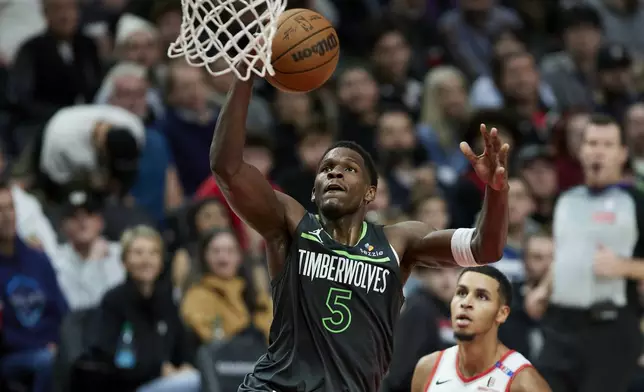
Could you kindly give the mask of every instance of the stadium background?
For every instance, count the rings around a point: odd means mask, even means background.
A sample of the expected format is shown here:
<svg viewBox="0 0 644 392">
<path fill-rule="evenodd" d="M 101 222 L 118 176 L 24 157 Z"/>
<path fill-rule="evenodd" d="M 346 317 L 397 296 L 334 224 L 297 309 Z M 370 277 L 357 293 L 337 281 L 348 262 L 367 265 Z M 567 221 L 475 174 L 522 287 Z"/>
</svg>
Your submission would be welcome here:
<svg viewBox="0 0 644 392">
<path fill-rule="evenodd" d="M 247 122 L 248 140 L 244 155 L 278 187 L 311 209 L 310 190 L 319 157 L 335 139 L 355 140 L 376 157 L 381 175 L 377 199 L 370 207 L 368 219 L 385 224 L 409 218 L 424 221 L 437 228 L 472 227 L 480 208 L 483 188 L 457 148 L 461 139 L 479 146 L 478 124 L 496 126 L 512 147 L 510 240 L 499 266 L 518 287 L 542 279 L 553 256 L 547 240 L 531 244 L 546 262 L 538 276 L 524 265 L 525 240 L 536 234 L 547 239 L 557 194 L 584 181 L 576 156 L 580 132 L 592 111 L 613 115 L 625 128 L 631 157 L 624 180 L 637 186 L 644 172 L 644 66 L 644 6 L 636 0 L 292 0 L 288 6 L 313 8 L 335 24 L 341 43 L 341 62 L 332 80 L 321 89 L 301 96 L 277 92 L 258 79 Z M 25 333 L 31 343 L 16 342 L 0 328 L 5 355 L 25 350 L 40 371 L 60 367 L 63 336 L 74 341 L 67 328 L 82 328 L 83 317 L 101 305 L 104 293 L 124 281 L 126 273 L 121 263 L 121 236 L 127 228 L 145 224 L 158 230 L 164 239 L 165 267 L 158 286 L 171 287 L 176 308 L 169 307 L 185 324 L 185 335 L 196 348 L 246 333 L 251 323 L 265 336 L 271 318 L 270 287 L 263 263 L 262 240 L 230 211 L 209 174 L 208 151 L 215 123 L 231 81 L 230 75 L 213 78 L 179 60 L 169 61 L 165 52 L 180 30 L 181 9 L 179 0 L 0 0 L 0 170 L 11 185 L 20 240 L 45 253 L 57 277 L 58 288 L 42 293 L 47 303 L 58 292 L 69 310 L 39 314 Z M 52 163 L 60 160 L 42 151 L 61 151 L 70 140 L 89 135 L 98 124 L 83 117 L 84 105 L 109 105 L 123 108 L 143 123 L 146 141 L 135 170 L 101 170 L 73 181 L 52 181 Z M 419 271 L 406 286 L 408 296 L 420 291 L 429 295 L 426 311 L 437 332 L 434 350 L 452 343 L 445 304 L 453 287 L 453 271 Z M 533 359 L 542 345 L 538 316 L 515 322 L 509 334 L 525 344 L 521 350 Z M 27 392 L 35 377 L 24 375 L 2 379 L 2 388 Z M 70 367 L 55 376 L 57 390 L 69 390 Z M 218 276 L 218 258 L 232 266 L 234 277 Z M 49 120 L 63 108 L 68 112 L 63 123 L 48 127 Z M 158 370 L 136 379 L 137 386 L 162 375 Z M 232 229 L 239 247 L 231 239 L 211 229 Z M 99 174 L 122 184 L 117 192 Z M 169 358 L 144 358 L 158 365 Z M 31 252 L 17 262 L 29 265 Z M 71 362 L 86 355 L 83 346 Z M 2 301 L 11 301 L 3 286 Z"/>
</svg>

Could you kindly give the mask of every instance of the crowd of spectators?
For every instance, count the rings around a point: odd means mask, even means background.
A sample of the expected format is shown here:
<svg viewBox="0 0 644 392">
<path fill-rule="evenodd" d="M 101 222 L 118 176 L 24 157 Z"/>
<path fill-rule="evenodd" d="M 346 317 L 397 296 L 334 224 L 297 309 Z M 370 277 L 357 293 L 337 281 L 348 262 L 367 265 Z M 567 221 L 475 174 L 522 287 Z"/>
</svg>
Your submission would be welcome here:
<svg viewBox="0 0 644 392">
<path fill-rule="evenodd" d="M 91 311 L 95 313 L 86 343 L 76 359 L 107 366 L 101 370 L 122 391 L 201 390 L 196 348 L 255 329 L 267 340 L 273 311 L 261 237 L 233 213 L 210 173 L 209 147 L 218 116 L 234 75 L 214 77 L 179 60 L 169 60 L 165 51 L 181 31 L 181 0 L 0 0 L 0 390 L 50 392 L 61 383 L 56 368 L 70 316 Z M 552 290 L 555 245 L 551 232 L 559 195 L 585 182 L 579 151 L 592 114 L 608 114 L 623 131 L 621 142 L 629 148 L 619 183 L 638 191 L 644 184 L 644 2 L 634 0 L 290 0 L 289 8 L 313 8 L 333 22 L 343 50 L 337 72 L 325 86 L 308 94 L 282 93 L 258 79 L 248 115 L 245 160 L 259 169 L 274 185 L 312 211 L 311 188 L 321 154 L 336 140 L 355 140 L 376 158 L 380 173 L 377 198 L 369 207 L 368 220 L 383 225 L 406 219 L 422 220 L 438 229 L 474 226 L 485 190 L 457 146 L 463 140 L 480 149 L 479 123 L 498 128 L 502 139 L 511 145 L 509 238 L 502 259 L 495 265 L 512 280 L 519 299 L 502 335 L 505 342 L 536 361 L 547 337 L 541 324 Z M 416 270 L 405 288 L 407 301 L 399 322 L 406 336 L 396 336 L 394 363 L 382 391 L 408 391 L 415 362 L 422 356 L 455 343 L 449 325 L 449 305 L 457 274 L 455 270 Z M 72 378 L 99 377 L 86 369 L 74 369 Z M 634 379 L 632 391 L 644 391 Z"/>
</svg>

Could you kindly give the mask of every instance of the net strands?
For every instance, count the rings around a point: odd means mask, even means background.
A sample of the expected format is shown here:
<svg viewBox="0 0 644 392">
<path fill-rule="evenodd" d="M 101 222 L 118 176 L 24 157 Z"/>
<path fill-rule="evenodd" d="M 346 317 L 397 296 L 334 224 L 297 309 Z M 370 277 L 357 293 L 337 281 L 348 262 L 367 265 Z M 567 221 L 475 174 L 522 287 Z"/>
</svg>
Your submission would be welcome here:
<svg viewBox="0 0 644 392">
<path fill-rule="evenodd" d="M 232 72 L 241 80 L 248 80 L 253 72 L 263 78 L 267 73 L 274 75 L 270 60 L 272 52 L 271 45 L 277 29 L 277 20 L 286 8 L 286 0 L 182 0 L 182 22 L 180 35 L 168 50 L 168 57 L 173 58 L 184 57 L 189 65 L 196 67 L 205 67 L 211 75 L 217 76 Z"/>
</svg>

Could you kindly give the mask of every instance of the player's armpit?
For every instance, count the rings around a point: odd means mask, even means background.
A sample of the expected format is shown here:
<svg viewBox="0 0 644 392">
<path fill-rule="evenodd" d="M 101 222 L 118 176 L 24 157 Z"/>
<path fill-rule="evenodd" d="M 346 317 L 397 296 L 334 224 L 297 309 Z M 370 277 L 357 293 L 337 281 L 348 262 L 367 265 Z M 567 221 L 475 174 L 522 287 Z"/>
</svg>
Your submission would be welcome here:
<svg viewBox="0 0 644 392">
<path fill-rule="evenodd" d="M 243 163 L 235 176 L 225 180 L 215 177 L 227 201 L 235 212 L 249 225 L 269 241 L 280 238 L 293 232 L 306 211 L 299 203 L 289 196 L 274 190 L 270 184 L 259 171 L 253 166 Z"/>
<path fill-rule="evenodd" d="M 553 392 L 543 377 L 539 374 L 535 368 L 531 367 L 528 367 L 519 371 L 511 383 L 510 392 Z"/>
<path fill-rule="evenodd" d="M 435 352 L 421 358 L 416 365 L 412 380 L 411 392 L 426 392 L 428 384 L 433 376 L 434 370 L 438 363 L 441 353 L 442 352 Z"/>
</svg>

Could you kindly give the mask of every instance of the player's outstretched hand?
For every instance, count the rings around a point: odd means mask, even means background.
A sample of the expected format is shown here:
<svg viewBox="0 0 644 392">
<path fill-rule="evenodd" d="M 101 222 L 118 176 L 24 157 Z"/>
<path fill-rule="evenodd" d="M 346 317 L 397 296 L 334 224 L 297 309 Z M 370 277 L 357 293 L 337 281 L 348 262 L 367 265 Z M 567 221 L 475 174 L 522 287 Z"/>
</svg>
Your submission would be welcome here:
<svg viewBox="0 0 644 392">
<path fill-rule="evenodd" d="M 461 151 L 469 160 L 479 178 L 487 185 L 493 189 L 498 191 L 507 189 L 508 185 L 508 170 L 507 166 L 508 156 L 510 146 L 506 143 L 502 144 L 498 134 L 498 129 L 492 128 L 489 132 L 485 124 L 481 124 L 480 131 L 484 141 L 485 148 L 482 154 L 477 156 L 467 142 L 461 142 L 460 147 Z"/>
</svg>

